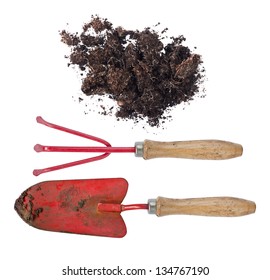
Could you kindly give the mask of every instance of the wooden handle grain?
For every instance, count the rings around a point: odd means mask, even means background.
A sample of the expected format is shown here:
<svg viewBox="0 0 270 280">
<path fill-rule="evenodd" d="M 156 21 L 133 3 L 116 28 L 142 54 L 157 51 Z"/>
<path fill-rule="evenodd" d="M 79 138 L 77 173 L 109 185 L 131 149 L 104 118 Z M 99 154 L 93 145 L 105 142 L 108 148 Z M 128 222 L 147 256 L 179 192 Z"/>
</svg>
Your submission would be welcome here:
<svg viewBox="0 0 270 280">
<path fill-rule="evenodd" d="M 159 216 L 172 215 L 176 214 L 191 215 L 212 216 L 227 217 L 241 216 L 251 214 L 255 212 L 256 208 L 256 204 L 251 201 L 238 198 L 230 197 L 210 197 L 202 198 L 180 199 L 173 199 L 161 197 L 158 197 L 156 201 L 156 215 Z"/>
<path fill-rule="evenodd" d="M 170 157 L 175 158 L 200 159 L 218 160 L 227 159 L 238 157 L 242 155 L 243 151 L 243 147 L 239 144 L 234 143 L 226 141 L 216 140 L 200 140 L 188 141 L 166 142 L 162 142 L 147 140 L 145 140 L 143 150 L 143 158 L 146 159 Z"/>
</svg>

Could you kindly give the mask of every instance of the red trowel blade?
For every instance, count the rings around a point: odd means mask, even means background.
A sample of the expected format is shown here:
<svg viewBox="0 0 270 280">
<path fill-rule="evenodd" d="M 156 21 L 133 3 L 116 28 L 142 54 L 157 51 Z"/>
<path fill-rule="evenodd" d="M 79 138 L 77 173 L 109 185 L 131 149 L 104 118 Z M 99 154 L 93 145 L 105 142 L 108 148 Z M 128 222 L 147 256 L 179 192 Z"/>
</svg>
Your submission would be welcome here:
<svg viewBox="0 0 270 280">
<path fill-rule="evenodd" d="M 126 233 L 126 227 L 123 219 L 119 213 L 115 212 L 102 212 L 98 211 L 98 203 L 106 203 L 121 204 L 127 192 L 128 184 L 126 180 L 122 178 L 112 178 L 108 179 L 95 179 L 73 180 L 67 180 L 47 181 L 39 183 L 31 187 L 21 194 L 21 196 L 16 200 L 15 209 L 24 221 L 35 228 L 51 231 L 112 237 L 123 237 Z"/>
</svg>

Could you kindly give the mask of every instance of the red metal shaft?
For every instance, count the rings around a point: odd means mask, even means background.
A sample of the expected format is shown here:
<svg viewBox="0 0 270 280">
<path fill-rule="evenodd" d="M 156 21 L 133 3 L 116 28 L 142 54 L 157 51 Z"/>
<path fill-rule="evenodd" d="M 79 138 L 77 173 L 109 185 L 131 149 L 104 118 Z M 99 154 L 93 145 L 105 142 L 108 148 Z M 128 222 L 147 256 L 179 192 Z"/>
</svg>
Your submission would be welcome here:
<svg viewBox="0 0 270 280">
<path fill-rule="evenodd" d="M 33 149 L 37 152 L 84 152 L 103 153 L 135 153 L 135 147 L 96 147 L 92 146 L 86 147 L 66 146 L 46 146 L 38 144 L 37 143 Z"/>
<path fill-rule="evenodd" d="M 101 212 L 119 212 L 119 213 L 124 211 L 133 210 L 140 210 L 145 209 L 143 210 L 148 210 L 148 204 L 135 204 L 125 205 L 110 203 L 99 203 L 98 206 L 98 210 Z"/>
<path fill-rule="evenodd" d="M 141 210 L 143 209 L 148 210 L 149 207 L 148 204 L 132 204 L 130 205 L 122 205 L 122 211 L 133 210 Z"/>
</svg>

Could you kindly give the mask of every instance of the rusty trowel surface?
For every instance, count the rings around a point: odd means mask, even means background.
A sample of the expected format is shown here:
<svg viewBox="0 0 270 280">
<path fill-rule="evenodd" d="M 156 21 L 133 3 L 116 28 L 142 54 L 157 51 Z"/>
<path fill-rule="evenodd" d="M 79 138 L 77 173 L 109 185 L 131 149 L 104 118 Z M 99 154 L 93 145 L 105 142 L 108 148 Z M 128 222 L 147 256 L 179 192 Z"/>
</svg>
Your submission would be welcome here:
<svg viewBox="0 0 270 280">
<path fill-rule="evenodd" d="M 121 204 L 127 192 L 128 184 L 126 180 L 122 178 L 113 178 L 111 179 L 60 180 L 54 181 L 47 181 L 39 183 L 29 188 L 21 194 L 21 196 L 16 200 L 15 209 L 23 220 L 33 227 L 44 230 L 60 232 L 65 232 L 92 235 L 115 237 L 123 237 L 126 233 L 126 227 L 123 219 L 119 212 L 102 212 L 98 211 L 98 203 L 105 203 Z"/>
</svg>

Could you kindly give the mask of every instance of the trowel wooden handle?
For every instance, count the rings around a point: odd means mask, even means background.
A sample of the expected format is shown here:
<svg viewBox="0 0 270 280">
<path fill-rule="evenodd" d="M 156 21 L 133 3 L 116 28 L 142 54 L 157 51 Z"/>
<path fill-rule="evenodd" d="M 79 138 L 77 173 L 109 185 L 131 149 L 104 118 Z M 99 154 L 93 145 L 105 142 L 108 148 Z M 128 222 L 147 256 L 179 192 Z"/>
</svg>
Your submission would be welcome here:
<svg viewBox="0 0 270 280">
<path fill-rule="evenodd" d="M 147 140 L 145 140 L 143 144 L 143 158 L 146 159 L 158 158 L 167 157 L 177 158 L 200 159 L 219 160 L 224 159 L 228 159 L 241 156 L 243 151 L 242 145 L 230 142 L 218 140 L 202 140 L 188 141 L 166 142 L 162 142 Z"/>
<path fill-rule="evenodd" d="M 255 212 L 256 208 L 256 204 L 251 201 L 238 198 L 230 197 L 209 197 L 203 198 L 181 199 L 173 199 L 161 197 L 158 197 L 156 201 L 156 215 L 161 216 L 177 214 L 190 215 L 213 216 L 227 217 L 240 216 L 251 214 Z"/>
</svg>

